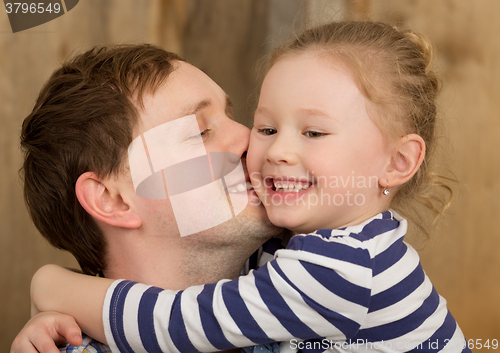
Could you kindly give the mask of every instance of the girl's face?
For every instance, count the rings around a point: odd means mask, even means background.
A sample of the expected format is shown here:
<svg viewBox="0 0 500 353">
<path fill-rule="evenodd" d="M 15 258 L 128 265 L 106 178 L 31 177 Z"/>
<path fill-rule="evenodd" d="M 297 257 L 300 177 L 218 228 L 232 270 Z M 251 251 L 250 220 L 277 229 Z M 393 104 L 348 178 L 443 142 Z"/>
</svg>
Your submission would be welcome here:
<svg viewBox="0 0 500 353">
<path fill-rule="evenodd" d="M 277 61 L 267 74 L 263 83 L 250 140 L 247 163 L 253 185 L 264 205 L 271 221 L 276 225 L 288 228 L 297 233 L 309 232 L 322 228 L 333 229 L 361 222 L 388 208 L 388 197 L 383 195 L 381 186 L 386 187 L 386 180 L 381 180 L 391 161 L 390 145 L 367 114 L 365 98 L 358 89 L 349 71 L 341 61 L 320 56 L 316 53 L 302 53 L 283 58 Z"/>
</svg>

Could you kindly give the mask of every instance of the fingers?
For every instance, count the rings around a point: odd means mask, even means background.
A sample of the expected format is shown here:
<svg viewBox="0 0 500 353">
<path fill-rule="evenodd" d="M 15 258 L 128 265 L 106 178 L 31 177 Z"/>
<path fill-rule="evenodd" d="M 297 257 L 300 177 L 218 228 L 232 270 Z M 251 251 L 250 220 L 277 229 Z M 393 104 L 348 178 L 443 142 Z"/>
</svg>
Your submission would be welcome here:
<svg viewBox="0 0 500 353">
<path fill-rule="evenodd" d="M 30 342 L 19 337 L 19 334 L 14 340 L 11 346 L 10 353 L 38 353 L 38 352 Z"/>
<path fill-rule="evenodd" d="M 56 343 L 61 343 L 66 341 L 75 346 L 80 346 L 82 343 L 81 331 L 75 320 L 69 316 L 52 312 L 48 312 L 39 314 L 32 318 L 20 332 L 14 340 L 11 347 L 11 353 L 60 353 L 59 349 L 56 347 Z"/>
<path fill-rule="evenodd" d="M 44 353 L 60 353 L 60 351 L 57 347 L 54 341 L 49 338 L 50 337 L 40 337 L 40 338 L 35 341 L 37 342 L 33 342 L 35 350 L 35 352 Z"/>
<path fill-rule="evenodd" d="M 61 336 L 72 345 L 79 346 L 83 343 L 81 330 L 73 317 L 65 315 L 59 316 L 55 324 L 55 328 L 58 333 Z"/>
<path fill-rule="evenodd" d="M 60 350 L 56 346 L 53 340 L 48 337 L 41 337 L 36 344 L 28 339 L 18 336 L 14 340 L 11 347 L 10 353 L 60 353 Z"/>
</svg>

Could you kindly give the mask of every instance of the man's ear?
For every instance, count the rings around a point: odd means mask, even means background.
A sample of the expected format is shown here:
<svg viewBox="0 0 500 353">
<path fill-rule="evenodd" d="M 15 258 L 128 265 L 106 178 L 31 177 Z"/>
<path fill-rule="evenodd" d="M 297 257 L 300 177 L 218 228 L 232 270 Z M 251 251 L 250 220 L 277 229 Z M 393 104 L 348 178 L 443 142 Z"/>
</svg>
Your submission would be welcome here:
<svg viewBox="0 0 500 353">
<path fill-rule="evenodd" d="M 410 134 L 400 138 L 396 145 L 396 149 L 391 159 L 391 162 L 386 172 L 386 179 L 390 187 L 402 185 L 412 178 L 414 174 L 418 171 L 424 159 L 426 151 L 425 143 L 421 136 L 414 134 Z M 385 180 L 383 178 L 381 182 L 382 184 Z M 382 187 L 386 187 L 386 185 L 381 185 Z"/>
<path fill-rule="evenodd" d="M 94 172 L 86 172 L 79 177 L 76 183 L 75 189 L 77 198 L 84 209 L 94 218 L 102 222 L 113 226 L 133 229 L 141 226 L 142 221 L 139 215 L 132 206 L 128 204 L 127 200 L 122 197 L 119 186 L 116 181 L 109 179 L 105 179 L 99 178 Z"/>
</svg>

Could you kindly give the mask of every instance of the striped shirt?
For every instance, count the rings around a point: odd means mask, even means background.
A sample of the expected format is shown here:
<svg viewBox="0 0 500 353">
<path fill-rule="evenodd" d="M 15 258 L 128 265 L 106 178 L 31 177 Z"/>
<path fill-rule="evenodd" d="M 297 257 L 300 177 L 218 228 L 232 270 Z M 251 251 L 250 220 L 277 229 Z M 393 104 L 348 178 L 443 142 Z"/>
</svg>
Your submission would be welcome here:
<svg viewBox="0 0 500 353">
<path fill-rule="evenodd" d="M 347 352 L 352 350 L 367 352 L 404 352 L 408 351 L 429 352 L 469 352 L 462 333 L 446 306 L 446 302 L 436 291 L 421 267 L 417 252 L 403 241 L 408 223 L 393 211 L 386 211 L 358 225 L 336 230 L 320 229 L 310 234 L 294 235 L 286 248 L 277 251 L 274 259 L 258 269 L 235 280 L 223 280 L 213 284 L 191 287 L 183 291 L 172 291 L 121 280 L 115 281 L 106 294 L 103 317 L 107 340 L 113 352 L 207 352 L 274 342 L 289 342 L 290 348 L 304 352 Z"/>
</svg>

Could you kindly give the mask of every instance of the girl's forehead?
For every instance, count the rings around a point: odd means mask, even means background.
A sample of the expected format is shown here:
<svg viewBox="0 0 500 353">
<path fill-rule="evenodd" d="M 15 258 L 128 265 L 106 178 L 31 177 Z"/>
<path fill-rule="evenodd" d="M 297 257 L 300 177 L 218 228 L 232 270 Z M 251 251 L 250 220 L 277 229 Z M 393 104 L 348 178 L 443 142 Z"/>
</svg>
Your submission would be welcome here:
<svg viewBox="0 0 500 353">
<path fill-rule="evenodd" d="M 336 105 L 345 103 L 359 97 L 361 94 L 348 68 L 339 60 L 329 60 L 323 56 L 316 53 L 301 53 L 303 54 L 288 55 L 277 61 L 270 69 L 263 82 L 261 93 L 261 100 L 269 100 L 278 99 L 282 100 L 291 99 L 291 104 L 297 104 L 307 102 L 313 104 L 330 105 L 334 104 Z"/>
<path fill-rule="evenodd" d="M 350 85 L 355 84 L 353 77 L 349 68 L 342 60 L 332 55 L 320 52 L 304 53 L 296 53 L 287 55 L 275 62 L 266 75 L 264 82 L 270 78 L 284 80 L 288 79 L 293 80 L 312 81 L 331 81 L 332 84 L 343 85 Z"/>
<path fill-rule="evenodd" d="M 274 62 L 269 71 L 278 64 L 289 61 L 296 62 L 301 64 L 303 69 L 306 69 L 311 66 L 320 66 L 323 68 L 328 68 L 339 71 L 350 73 L 350 69 L 346 62 L 344 57 L 338 53 L 332 50 L 320 49 L 312 49 L 308 50 L 305 50 L 287 53 L 283 55 Z"/>
</svg>

